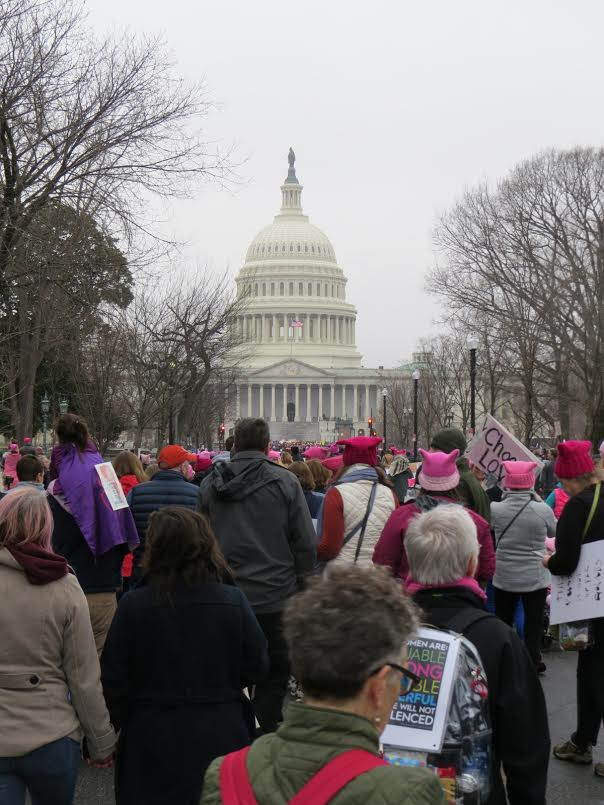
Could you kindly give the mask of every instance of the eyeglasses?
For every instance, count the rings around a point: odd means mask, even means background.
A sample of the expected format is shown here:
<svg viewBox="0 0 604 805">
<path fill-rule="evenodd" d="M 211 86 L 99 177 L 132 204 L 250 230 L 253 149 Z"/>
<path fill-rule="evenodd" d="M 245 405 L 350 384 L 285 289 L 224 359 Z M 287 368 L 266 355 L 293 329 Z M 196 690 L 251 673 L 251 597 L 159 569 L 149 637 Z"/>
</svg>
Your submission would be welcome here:
<svg viewBox="0 0 604 805">
<path fill-rule="evenodd" d="M 388 662 L 375 669 L 370 675 L 371 677 L 385 667 L 389 667 L 401 673 L 401 691 L 402 695 L 406 695 L 416 688 L 420 686 L 422 681 L 420 677 L 408 669 L 396 663 Z"/>
</svg>

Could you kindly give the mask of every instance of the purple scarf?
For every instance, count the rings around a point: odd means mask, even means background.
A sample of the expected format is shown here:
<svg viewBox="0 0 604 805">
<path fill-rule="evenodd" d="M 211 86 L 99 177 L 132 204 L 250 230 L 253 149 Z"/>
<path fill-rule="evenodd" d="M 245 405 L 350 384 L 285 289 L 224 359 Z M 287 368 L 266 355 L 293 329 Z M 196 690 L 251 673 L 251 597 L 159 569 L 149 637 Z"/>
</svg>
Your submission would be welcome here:
<svg viewBox="0 0 604 805">
<path fill-rule="evenodd" d="M 131 510 L 127 508 L 114 511 L 107 498 L 95 466 L 104 462 L 94 444 L 90 442 L 82 453 L 71 443 L 61 444 L 59 450 L 53 450 L 54 468 L 59 481 L 54 484 L 51 494 L 60 502 L 60 494 L 64 496 L 68 509 L 74 518 L 94 556 L 101 556 L 116 546 L 127 543 L 130 548 L 136 547 L 140 542 Z"/>
</svg>

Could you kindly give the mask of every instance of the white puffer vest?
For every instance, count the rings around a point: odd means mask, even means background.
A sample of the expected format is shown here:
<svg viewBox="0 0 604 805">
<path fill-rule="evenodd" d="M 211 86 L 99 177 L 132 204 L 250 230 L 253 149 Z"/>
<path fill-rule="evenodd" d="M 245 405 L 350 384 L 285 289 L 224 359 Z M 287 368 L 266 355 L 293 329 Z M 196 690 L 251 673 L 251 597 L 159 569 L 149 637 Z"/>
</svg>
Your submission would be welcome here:
<svg viewBox="0 0 604 805">
<path fill-rule="evenodd" d="M 362 565 L 371 565 L 374 548 L 380 536 L 385 524 L 395 507 L 392 489 L 378 483 L 374 503 L 369 516 L 357 564 Z M 372 482 L 363 480 L 341 484 L 336 487 L 342 498 L 344 517 L 344 537 L 359 524 L 363 522 L 372 487 Z M 335 561 L 353 563 L 360 534 L 360 529 L 342 549 Z M 367 465 L 359 464 L 350 466 L 349 471 L 366 469 Z"/>
</svg>

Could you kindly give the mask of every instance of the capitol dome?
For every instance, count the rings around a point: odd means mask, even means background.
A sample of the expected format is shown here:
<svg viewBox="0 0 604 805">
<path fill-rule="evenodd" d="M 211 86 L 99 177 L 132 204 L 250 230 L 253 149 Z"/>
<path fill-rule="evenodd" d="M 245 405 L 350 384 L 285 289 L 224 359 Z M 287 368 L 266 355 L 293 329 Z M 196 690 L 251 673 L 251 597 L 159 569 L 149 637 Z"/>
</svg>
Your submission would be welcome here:
<svg viewBox="0 0 604 805">
<path fill-rule="evenodd" d="M 309 222 L 308 216 L 283 213 L 276 216 L 274 222 L 261 230 L 252 242 L 247 252 L 246 263 L 267 260 L 300 259 L 307 261 L 336 263 L 334 249 L 326 235 L 317 227 Z"/>
<path fill-rule="evenodd" d="M 262 366 L 273 364 L 291 354 L 295 345 L 296 356 L 317 366 L 340 367 L 359 367 L 362 359 L 355 346 L 356 308 L 346 301 L 346 277 L 337 263 L 334 249 L 328 237 L 304 215 L 302 207 L 302 189 L 295 172 L 295 155 L 290 148 L 288 176 L 281 187 L 282 199 L 281 209 L 272 222 L 258 233 L 247 250 L 246 261 L 236 279 L 238 296 L 249 296 L 246 315 L 240 317 L 239 325 L 248 342 L 255 344 L 251 365 Z"/>
<path fill-rule="evenodd" d="M 356 345 L 356 309 L 346 298 L 347 278 L 337 262 L 335 251 L 328 237 L 303 214 L 302 189 L 295 172 L 295 155 L 290 148 L 288 174 L 281 188 L 281 209 L 272 222 L 258 233 L 247 250 L 245 262 L 236 278 L 237 293 L 242 305 L 236 324 L 242 345 L 232 390 L 226 405 L 229 430 L 243 417 L 261 417 L 269 421 L 272 438 L 327 442 L 365 432 L 367 424 L 382 403 L 383 373 L 379 370 L 364 367 Z"/>
</svg>

